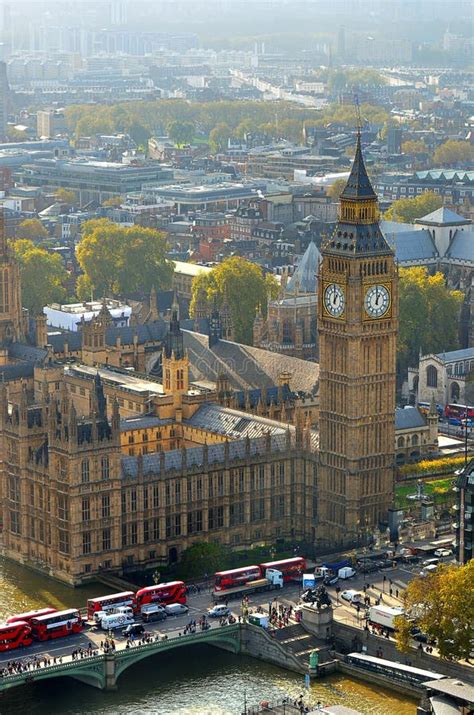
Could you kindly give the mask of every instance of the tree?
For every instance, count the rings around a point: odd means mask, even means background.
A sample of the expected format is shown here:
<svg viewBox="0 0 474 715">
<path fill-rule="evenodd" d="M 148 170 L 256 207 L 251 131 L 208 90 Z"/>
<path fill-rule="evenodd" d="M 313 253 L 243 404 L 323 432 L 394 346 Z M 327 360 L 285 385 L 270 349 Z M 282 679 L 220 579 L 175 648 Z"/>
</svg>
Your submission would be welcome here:
<svg viewBox="0 0 474 715">
<path fill-rule="evenodd" d="M 402 198 L 393 202 L 391 206 L 384 214 L 384 219 L 400 222 L 412 223 L 417 219 L 422 217 L 443 206 L 443 198 L 433 192 L 426 192 L 414 198 Z"/>
<path fill-rule="evenodd" d="M 432 573 L 424 577 L 417 577 L 408 584 L 403 596 L 405 615 L 396 618 L 397 634 L 396 632 L 397 648 L 408 653 L 410 646 L 409 632 L 411 625 L 408 618 L 413 617 L 417 626 L 431 638 L 435 639 L 441 658 L 450 659 L 469 659 L 472 647 L 472 625 L 474 621 L 474 561 L 470 560 L 465 566 L 442 564 Z"/>
<path fill-rule="evenodd" d="M 335 180 L 326 190 L 326 194 L 330 197 L 336 201 L 339 200 L 340 195 L 345 187 L 347 180 L 343 178 Z"/>
<path fill-rule="evenodd" d="M 402 149 L 402 153 L 418 155 L 419 154 L 425 154 L 429 153 L 428 147 L 426 145 L 422 140 L 409 140 L 402 142 L 401 149 Z"/>
<path fill-rule="evenodd" d="M 33 218 L 35 219 L 26 219 L 19 224 L 16 230 L 15 235 L 16 239 L 24 239 L 29 241 L 40 242 L 49 236 L 48 232 L 39 219 Z"/>
<path fill-rule="evenodd" d="M 420 348 L 424 354 L 456 349 L 458 345 L 459 316 L 463 298 L 463 292 L 448 290 L 442 272 L 431 276 L 425 266 L 406 269 L 401 268 L 399 274 L 399 303 L 400 321 L 398 351 L 399 363 L 399 371 L 402 375 L 408 366 L 417 364 Z"/>
<path fill-rule="evenodd" d="M 225 548 L 220 544 L 208 542 L 200 542 L 194 544 L 183 552 L 180 567 L 180 572 L 184 577 L 193 578 L 201 578 L 214 573 L 225 563 L 226 555 Z"/>
<path fill-rule="evenodd" d="M 122 203 L 122 199 L 121 196 L 114 196 L 110 198 L 103 201 L 102 204 L 105 207 L 120 207 Z"/>
<path fill-rule="evenodd" d="M 230 128 L 228 124 L 221 122 L 212 129 L 209 134 L 209 144 L 213 152 L 222 151 L 227 148 L 228 141 L 232 133 Z"/>
<path fill-rule="evenodd" d="M 59 188 L 55 193 L 55 197 L 58 202 L 66 204 L 70 206 L 74 205 L 78 203 L 77 195 L 74 191 L 63 188 Z"/>
<path fill-rule="evenodd" d="M 61 257 L 56 254 L 52 254 L 37 246 L 31 241 L 24 239 L 15 241 L 11 244 L 19 264 L 22 287 L 22 302 L 32 315 L 37 315 L 42 313 L 44 306 L 54 302 L 62 302 L 66 296 L 66 290 L 64 285 L 69 275 L 63 265 Z"/>
<path fill-rule="evenodd" d="M 209 312 L 215 299 L 220 306 L 225 298 L 229 304 L 236 340 L 248 344 L 252 343 L 253 324 L 258 304 L 265 313 L 268 298 L 276 297 L 278 293 L 278 285 L 274 277 L 270 273 L 264 278 L 261 268 L 255 264 L 241 257 L 231 257 L 216 266 L 208 273 L 198 275 L 193 282 L 193 295 L 191 303 L 191 314 L 194 315 L 194 309 L 198 295 L 203 293 L 207 296 Z"/>
<path fill-rule="evenodd" d="M 178 145 L 188 144 L 192 142 L 195 131 L 195 127 L 193 123 L 188 121 L 181 121 L 175 120 L 168 125 L 168 136 Z"/>
<path fill-rule="evenodd" d="M 173 266 L 166 258 L 167 244 L 165 234 L 153 229 L 136 226 L 125 228 L 106 219 L 87 221 L 83 226 L 82 238 L 77 247 L 77 257 L 85 277 L 78 283 L 77 289 L 80 296 L 89 298 L 91 289 L 98 295 L 108 292 L 119 294 L 141 291 L 149 292 L 153 286 L 160 290 L 170 288 Z"/>
<path fill-rule="evenodd" d="M 474 160 L 474 148 L 468 141 L 460 140 L 448 140 L 436 148 L 433 157 L 433 162 L 435 165 L 446 166 L 466 165 L 470 163 Z"/>
<path fill-rule="evenodd" d="M 132 121 L 128 128 L 128 133 L 131 138 L 136 145 L 142 146 L 146 146 L 151 135 L 151 134 L 148 128 L 144 126 L 141 122 L 137 121 Z"/>
</svg>

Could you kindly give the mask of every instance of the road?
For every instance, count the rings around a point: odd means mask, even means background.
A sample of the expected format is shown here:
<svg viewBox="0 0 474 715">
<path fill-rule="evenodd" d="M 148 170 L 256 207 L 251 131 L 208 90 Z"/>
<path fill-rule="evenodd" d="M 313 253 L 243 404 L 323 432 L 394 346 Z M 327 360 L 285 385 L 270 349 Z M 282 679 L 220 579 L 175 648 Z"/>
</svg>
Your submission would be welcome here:
<svg viewBox="0 0 474 715">
<path fill-rule="evenodd" d="M 418 564 L 410 567 L 400 567 L 389 569 L 366 575 L 359 573 L 353 578 L 338 583 L 341 590 L 348 589 L 363 590 L 364 585 L 368 585 L 367 593 L 373 601 L 382 594 L 383 604 L 391 606 L 401 605 L 400 592 L 414 576 L 418 575 L 421 566 Z M 18 650 L 0 654 L 0 668 L 4 667 L 6 663 L 36 656 L 47 657 L 51 659 L 62 657 L 64 662 L 70 660 L 71 651 L 82 648 L 86 650 L 90 642 L 94 648 L 100 647 L 100 642 L 106 639 L 107 633 L 96 627 L 88 626 L 83 632 L 48 642 L 34 643 L 25 650 Z M 188 596 L 189 613 L 175 617 L 168 617 L 165 621 L 146 624 L 146 630 L 154 635 L 158 634 L 167 635 L 170 639 L 182 632 L 190 620 L 198 620 L 213 605 L 211 593 L 207 590 Z M 295 606 L 300 602 L 301 586 L 289 584 L 282 589 L 250 595 L 250 610 L 260 606 L 267 611 L 270 604 L 278 603 L 287 606 Z M 335 586 L 327 589 L 333 602 L 335 619 L 361 628 L 365 627 L 362 612 L 358 615 L 355 608 L 338 597 Z M 127 641 L 121 634 L 121 630 L 117 629 L 112 635 L 119 649 L 125 647 Z M 229 606 L 237 618 L 241 614 L 240 600 L 230 601 Z M 211 626 L 220 628 L 218 620 L 210 619 Z"/>
</svg>

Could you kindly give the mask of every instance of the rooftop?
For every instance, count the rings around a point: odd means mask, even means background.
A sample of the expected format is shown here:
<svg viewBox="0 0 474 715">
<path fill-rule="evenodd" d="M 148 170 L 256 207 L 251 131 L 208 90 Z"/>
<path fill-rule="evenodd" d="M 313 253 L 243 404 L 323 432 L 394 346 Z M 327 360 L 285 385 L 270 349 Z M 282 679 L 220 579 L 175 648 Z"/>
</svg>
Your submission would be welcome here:
<svg viewBox="0 0 474 715">
<path fill-rule="evenodd" d="M 428 681 L 423 683 L 424 687 L 442 693 L 469 703 L 474 703 L 474 686 L 466 681 L 462 681 L 455 678 L 443 678 L 439 680 Z"/>
<path fill-rule="evenodd" d="M 453 351 L 443 352 L 435 355 L 442 360 L 447 363 L 452 362 L 459 360 L 474 359 L 474 347 L 467 348 Z"/>
<path fill-rule="evenodd" d="M 295 272 L 288 283 L 285 290 L 285 294 L 294 293 L 316 293 L 317 285 L 317 275 L 321 259 L 321 255 L 315 243 L 311 241 L 299 264 Z"/>
<path fill-rule="evenodd" d="M 447 225 L 461 225 L 472 224 L 471 220 L 465 218 L 445 207 L 442 207 L 420 218 L 415 220 L 416 224 L 440 226 Z"/>
</svg>

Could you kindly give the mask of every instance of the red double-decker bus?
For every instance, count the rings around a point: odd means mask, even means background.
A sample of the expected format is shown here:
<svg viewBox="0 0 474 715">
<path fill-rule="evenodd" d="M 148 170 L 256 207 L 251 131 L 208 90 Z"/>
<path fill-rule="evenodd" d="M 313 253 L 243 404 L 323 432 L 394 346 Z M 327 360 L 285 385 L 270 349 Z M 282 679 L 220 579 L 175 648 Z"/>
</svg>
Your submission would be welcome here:
<svg viewBox="0 0 474 715">
<path fill-rule="evenodd" d="M 58 611 L 54 608 L 44 608 L 27 612 L 9 617 L 6 622 L 8 624 L 14 623 L 20 621 L 30 624 L 32 620 L 37 617 L 45 615 L 49 615 Z"/>
<path fill-rule="evenodd" d="M 128 591 L 95 598 L 88 599 L 87 604 L 87 614 L 88 620 L 93 620 L 95 612 L 104 611 L 123 606 L 129 606 L 135 609 L 135 593 Z"/>
<path fill-rule="evenodd" d="M 262 571 L 262 575 L 265 575 L 266 569 L 274 569 L 279 571 L 282 573 L 284 582 L 288 582 L 301 576 L 306 569 L 306 559 L 302 557 L 296 557 L 278 561 L 268 562 L 260 564 Z"/>
<path fill-rule="evenodd" d="M 40 616 L 32 619 L 31 624 L 34 638 L 38 640 L 43 641 L 70 635 L 74 633 L 79 633 L 83 627 L 83 622 L 78 609 L 66 609 L 68 610 L 58 611 L 52 614 Z"/>
<path fill-rule="evenodd" d="M 141 588 L 136 594 L 136 607 L 138 611 L 144 605 L 150 603 L 159 603 L 165 605 L 173 603 L 177 603 L 186 604 L 186 587 L 183 581 L 174 581 Z"/>
<path fill-rule="evenodd" d="M 474 419 L 474 406 L 464 405 L 452 403 L 453 404 L 447 404 L 445 408 L 445 416 L 448 418 L 455 418 L 461 420 L 466 418 L 470 420 Z"/>
<path fill-rule="evenodd" d="M 260 578 L 262 574 L 260 566 L 254 565 L 239 568 L 215 573 L 215 591 L 219 591 L 233 588 L 248 582 L 254 581 Z"/>
<path fill-rule="evenodd" d="M 1 624 L 0 627 L 0 652 L 4 652 L 16 649 L 16 648 L 28 646 L 32 643 L 33 639 L 31 626 L 26 621 L 18 621 L 13 623 Z"/>
</svg>

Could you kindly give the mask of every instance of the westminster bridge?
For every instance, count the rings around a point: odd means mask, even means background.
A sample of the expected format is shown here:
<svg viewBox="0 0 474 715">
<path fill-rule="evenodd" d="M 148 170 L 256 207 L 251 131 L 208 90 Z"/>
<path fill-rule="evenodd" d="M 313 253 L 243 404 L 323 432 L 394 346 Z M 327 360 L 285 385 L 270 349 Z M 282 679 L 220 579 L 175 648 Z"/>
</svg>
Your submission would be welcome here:
<svg viewBox="0 0 474 715">
<path fill-rule="evenodd" d="M 12 688 L 53 678 L 70 677 L 89 685 L 104 690 L 116 690 L 119 678 L 126 669 L 146 658 L 180 648 L 184 648 L 196 645 L 210 645 L 237 654 L 249 655 L 299 673 L 305 673 L 308 669 L 309 653 L 302 659 L 285 643 L 274 637 L 263 628 L 247 623 L 238 623 L 222 625 L 214 622 L 209 629 L 186 634 L 181 631 L 174 631 L 163 635 L 155 631 L 146 642 L 139 641 L 128 645 L 122 641 L 117 642 L 114 650 L 106 652 L 97 645 L 96 638 L 92 641 L 92 654 L 87 656 L 87 649 L 78 647 L 78 643 L 73 643 L 69 648 L 82 650 L 82 656 L 61 655 L 60 662 L 55 663 L 48 651 L 48 644 L 44 643 L 44 651 L 36 652 L 36 663 L 41 663 L 20 672 L 4 673 L 0 678 L 0 693 Z M 14 657 L 12 651 L 11 660 L 34 663 L 32 657 L 25 654 L 22 658 Z M 51 661 L 52 665 L 44 665 L 42 661 L 45 657 Z M 2 660 L 0 667 L 5 670 L 8 661 Z M 66 640 L 75 641 L 74 636 L 69 636 Z"/>
</svg>

